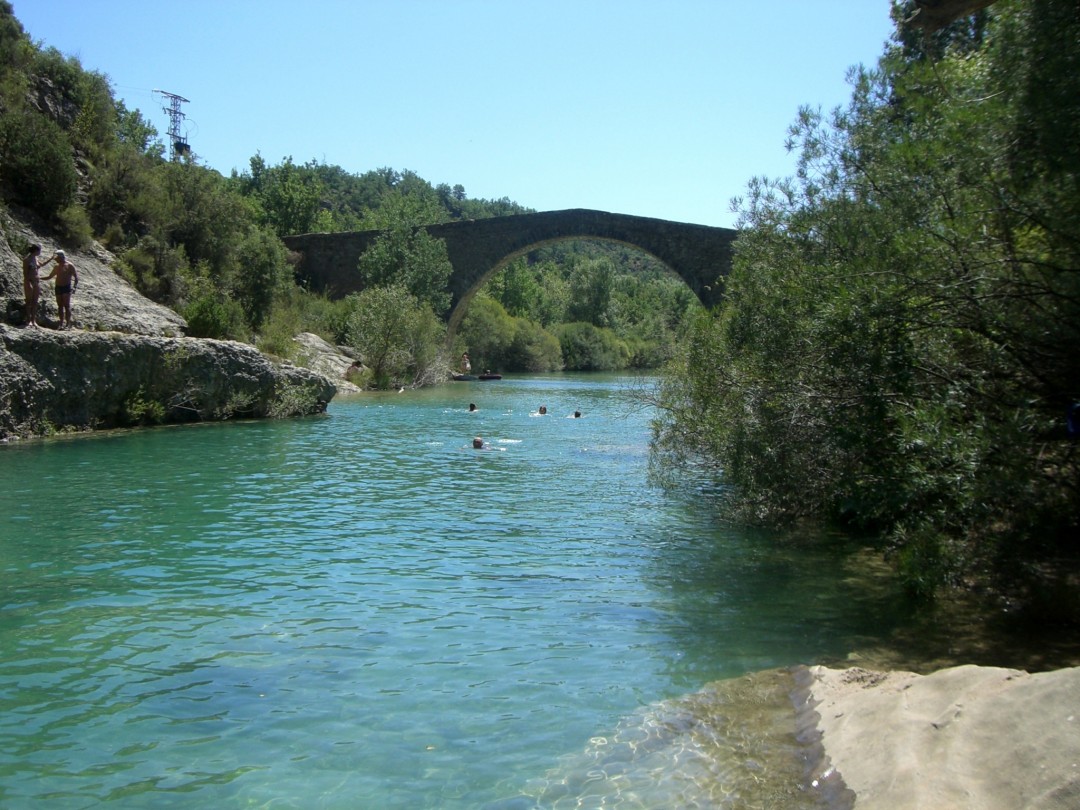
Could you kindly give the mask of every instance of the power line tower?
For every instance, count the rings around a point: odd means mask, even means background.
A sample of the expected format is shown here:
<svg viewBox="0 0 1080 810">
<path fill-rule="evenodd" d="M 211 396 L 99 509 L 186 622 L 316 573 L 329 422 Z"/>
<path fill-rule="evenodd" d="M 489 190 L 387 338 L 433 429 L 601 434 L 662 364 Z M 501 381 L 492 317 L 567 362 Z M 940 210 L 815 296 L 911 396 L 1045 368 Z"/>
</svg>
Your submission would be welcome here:
<svg viewBox="0 0 1080 810">
<path fill-rule="evenodd" d="M 187 98 L 162 90 L 156 89 L 152 92 L 162 95 L 168 101 L 168 105 L 163 107 L 163 111 L 169 116 L 170 122 L 168 133 L 170 148 L 170 159 L 176 161 L 180 156 L 190 153 L 190 148 L 186 136 L 182 135 L 180 130 L 181 124 L 185 116 L 180 107 L 181 103 L 190 103 Z"/>
</svg>

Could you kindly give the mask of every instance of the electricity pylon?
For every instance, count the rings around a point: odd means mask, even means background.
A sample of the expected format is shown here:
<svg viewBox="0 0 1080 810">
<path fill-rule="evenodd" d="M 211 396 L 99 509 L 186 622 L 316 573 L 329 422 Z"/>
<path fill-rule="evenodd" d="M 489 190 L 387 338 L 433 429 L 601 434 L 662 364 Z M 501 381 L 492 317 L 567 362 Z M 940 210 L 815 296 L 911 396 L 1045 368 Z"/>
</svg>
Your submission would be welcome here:
<svg viewBox="0 0 1080 810">
<path fill-rule="evenodd" d="M 152 91 L 161 95 L 167 99 L 169 104 L 163 107 L 164 112 L 169 115 L 170 121 L 168 133 L 170 148 L 170 160 L 176 161 L 180 156 L 190 153 L 190 147 L 185 136 L 181 134 L 180 125 L 185 116 L 180 107 L 181 103 L 191 103 L 186 98 L 163 90 L 156 89 Z"/>
</svg>

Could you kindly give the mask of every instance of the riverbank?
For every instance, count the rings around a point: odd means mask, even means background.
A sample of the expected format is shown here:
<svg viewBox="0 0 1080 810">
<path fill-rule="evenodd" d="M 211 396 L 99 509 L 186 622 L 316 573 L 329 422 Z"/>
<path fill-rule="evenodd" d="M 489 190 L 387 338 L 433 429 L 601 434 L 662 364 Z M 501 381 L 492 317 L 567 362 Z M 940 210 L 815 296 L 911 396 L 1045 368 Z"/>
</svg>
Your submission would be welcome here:
<svg viewBox="0 0 1080 810">
<path fill-rule="evenodd" d="M 328 378 L 307 369 L 275 363 L 248 344 L 193 338 L 13 327 L 0 323 L 0 440 L 33 437 L 63 431 L 92 430 L 126 426 L 229 419 L 237 417 L 295 416 L 323 412 L 337 388 Z"/>
<path fill-rule="evenodd" d="M 1021 670 L 964 665 L 924 675 L 901 671 L 877 671 L 860 668 L 834 669 L 818 666 L 800 669 L 796 674 L 797 729 L 802 739 L 819 741 L 822 758 L 813 775 L 819 788 L 853 801 L 859 810 L 947 810 L 951 808 L 979 808 L 983 810 L 1051 809 L 1080 807 L 1080 667 L 1030 674 Z"/>
</svg>

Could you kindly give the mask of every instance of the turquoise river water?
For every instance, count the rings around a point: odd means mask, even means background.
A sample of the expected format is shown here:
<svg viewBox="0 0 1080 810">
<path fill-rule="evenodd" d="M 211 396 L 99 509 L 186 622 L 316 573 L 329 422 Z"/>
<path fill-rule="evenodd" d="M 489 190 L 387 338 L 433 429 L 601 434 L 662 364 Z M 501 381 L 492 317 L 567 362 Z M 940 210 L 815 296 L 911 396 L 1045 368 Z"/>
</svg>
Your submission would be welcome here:
<svg viewBox="0 0 1080 810">
<path fill-rule="evenodd" d="M 788 782 L 802 776 L 791 732 L 777 744 L 725 709 L 731 696 L 713 683 L 755 671 L 837 659 L 888 634 L 897 622 L 895 594 L 853 579 L 841 548 L 747 534 L 718 523 L 702 497 L 653 489 L 646 475 L 650 412 L 631 397 L 632 380 L 615 376 L 553 375 L 334 400 L 326 415 L 306 419 L 197 425 L 52 439 L 0 447 L 0 808 L 496 808 L 817 806 L 813 796 L 773 805 L 753 788 L 769 774 Z M 477 434 L 489 447 L 471 449 Z"/>
</svg>

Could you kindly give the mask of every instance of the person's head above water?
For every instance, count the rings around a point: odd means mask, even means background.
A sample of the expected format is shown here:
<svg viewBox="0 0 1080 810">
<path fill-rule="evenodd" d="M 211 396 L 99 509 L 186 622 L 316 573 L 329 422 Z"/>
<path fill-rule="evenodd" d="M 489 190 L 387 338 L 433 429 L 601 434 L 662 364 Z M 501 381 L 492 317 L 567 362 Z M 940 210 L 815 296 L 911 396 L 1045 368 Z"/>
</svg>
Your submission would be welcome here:
<svg viewBox="0 0 1080 810">
<path fill-rule="evenodd" d="M 472 412 L 477 410 L 477 407 L 475 403 L 470 403 L 469 406 L 469 411 Z"/>
<path fill-rule="evenodd" d="M 474 449 L 483 449 L 483 440 L 481 436 L 477 436 L 472 440 L 472 445 Z"/>
</svg>

